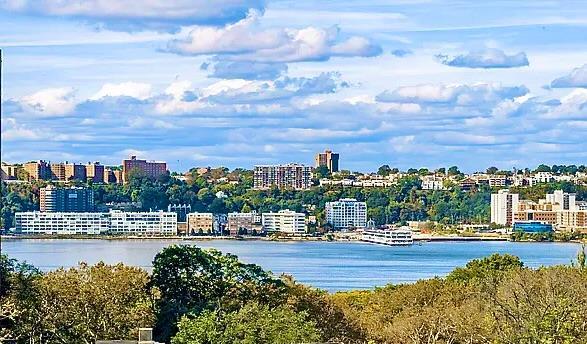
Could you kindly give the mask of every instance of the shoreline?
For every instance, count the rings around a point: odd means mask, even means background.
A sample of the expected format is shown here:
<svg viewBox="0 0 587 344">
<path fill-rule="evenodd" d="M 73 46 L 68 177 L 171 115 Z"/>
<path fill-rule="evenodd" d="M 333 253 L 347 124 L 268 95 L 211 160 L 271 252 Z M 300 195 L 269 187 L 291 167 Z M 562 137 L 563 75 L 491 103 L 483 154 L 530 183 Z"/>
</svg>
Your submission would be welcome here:
<svg viewBox="0 0 587 344">
<path fill-rule="evenodd" d="M 336 237 L 329 239 L 325 237 L 284 237 L 280 238 L 268 237 L 255 237 L 251 236 L 243 237 L 219 236 L 114 236 L 82 236 L 78 235 L 74 236 L 58 236 L 36 235 L 0 235 L 0 241 L 40 240 L 94 240 L 117 241 L 142 241 L 147 240 L 170 241 L 211 241 L 216 240 L 239 241 L 256 241 L 279 242 L 343 242 L 366 243 L 358 238 L 338 238 Z M 579 240 L 559 241 L 534 241 L 530 240 L 514 241 L 508 237 L 482 236 L 415 236 L 413 240 L 415 244 L 419 244 L 427 242 L 506 242 L 529 243 L 571 243 L 584 244 L 587 242 Z"/>
</svg>

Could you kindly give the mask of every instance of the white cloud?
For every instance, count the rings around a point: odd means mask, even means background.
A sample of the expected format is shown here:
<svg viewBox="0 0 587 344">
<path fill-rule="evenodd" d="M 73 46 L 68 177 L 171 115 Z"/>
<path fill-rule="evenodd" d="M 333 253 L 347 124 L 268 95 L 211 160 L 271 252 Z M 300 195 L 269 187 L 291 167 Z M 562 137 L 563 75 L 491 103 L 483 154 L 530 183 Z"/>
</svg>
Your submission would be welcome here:
<svg viewBox="0 0 587 344">
<path fill-rule="evenodd" d="M 61 88 L 51 88 L 42 90 L 27 96 L 22 97 L 19 102 L 25 111 L 40 115 L 62 115 L 69 114 L 74 109 L 76 104 L 74 99 L 75 91 L 72 87 L 63 87 Z"/>
<path fill-rule="evenodd" d="M 140 29 L 173 30 L 183 25 L 206 24 L 211 24 L 215 25 L 233 22 L 244 18 L 250 9 L 263 11 L 265 0 L 176 0 L 172 1 L 164 0 L 69 0 L 2 0 L 0 4 L 0 8 L 7 12 L 41 16 L 69 17 L 101 23 L 109 28 L 117 30 L 136 30 Z"/>
<path fill-rule="evenodd" d="M 573 69 L 571 73 L 569 74 L 553 80 L 550 86 L 553 88 L 571 88 L 576 87 L 587 88 L 587 64 L 584 64 L 583 66 Z"/>
<path fill-rule="evenodd" d="M 124 83 L 114 84 L 110 83 L 104 84 L 98 92 L 89 98 L 91 100 L 97 100 L 101 99 L 105 97 L 130 97 L 135 98 L 140 100 L 144 100 L 152 96 L 151 91 L 151 86 L 150 84 L 131 82 L 122 82 Z"/>
<path fill-rule="evenodd" d="M 477 68 L 510 68 L 528 66 L 529 62 L 525 53 L 521 52 L 512 55 L 508 55 L 502 50 L 494 48 L 489 48 L 482 50 L 476 51 L 465 54 L 452 57 L 440 54 L 436 56 L 439 62 L 446 65 L 454 67 Z"/>
<path fill-rule="evenodd" d="M 495 103 L 505 99 L 510 99 L 524 95 L 528 92 L 527 88 L 523 86 L 507 87 L 497 84 L 482 84 L 464 85 L 424 84 L 421 85 L 400 87 L 391 92 L 386 91 L 377 96 L 377 100 L 383 102 L 413 103 L 424 104 L 448 104 L 462 106 L 476 106 L 482 103 Z"/>
<path fill-rule="evenodd" d="M 358 56 L 366 57 L 379 55 L 382 51 L 380 47 L 372 43 L 366 38 L 355 36 L 344 39 L 339 38 L 339 27 L 331 27 L 327 29 L 308 27 L 301 29 L 293 29 L 281 28 L 260 30 L 256 25 L 258 14 L 253 12 L 250 16 L 237 23 L 220 28 L 210 27 L 198 27 L 191 31 L 186 39 L 170 41 L 168 45 L 168 50 L 179 54 L 192 55 L 209 55 L 213 54 L 226 55 L 225 58 L 233 60 L 265 62 L 283 62 L 316 61 L 327 60 L 335 56 L 347 57 Z"/>
</svg>

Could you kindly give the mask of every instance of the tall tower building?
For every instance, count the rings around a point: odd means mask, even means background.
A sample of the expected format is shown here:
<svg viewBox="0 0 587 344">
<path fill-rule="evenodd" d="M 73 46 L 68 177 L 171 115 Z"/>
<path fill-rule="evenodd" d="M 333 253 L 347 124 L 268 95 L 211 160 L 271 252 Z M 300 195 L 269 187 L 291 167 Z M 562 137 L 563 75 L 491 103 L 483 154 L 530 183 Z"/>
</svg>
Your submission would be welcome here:
<svg viewBox="0 0 587 344">
<path fill-rule="evenodd" d="M 83 187 L 58 188 L 51 185 L 40 190 L 40 212 L 90 212 L 94 211 L 94 194 L 92 189 L 82 188 Z"/>
<path fill-rule="evenodd" d="M 508 226 L 512 224 L 514 216 L 514 212 L 518 209 L 519 198 L 519 194 L 508 193 L 510 190 L 505 189 L 499 190 L 497 194 L 491 194 L 491 222 L 496 224 Z"/>
<path fill-rule="evenodd" d="M 331 173 L 339 171 L 339 153 L 334 153 L 330 150 L 325 150 L 325 152 L 316 154 L 315 159 L 315 167 L 317 168 L 321 166 L 326 166 Z"/>
</svg>

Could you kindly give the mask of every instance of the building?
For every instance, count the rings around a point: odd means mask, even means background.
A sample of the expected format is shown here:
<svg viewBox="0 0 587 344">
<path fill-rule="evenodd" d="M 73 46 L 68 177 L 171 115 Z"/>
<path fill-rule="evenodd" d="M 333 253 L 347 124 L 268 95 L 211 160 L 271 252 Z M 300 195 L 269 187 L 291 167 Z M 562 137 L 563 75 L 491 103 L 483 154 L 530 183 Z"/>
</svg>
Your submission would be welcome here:
<svg viewBox="0 0 587 344">
<path fill-rule="evenodd" d="M 81 164 L 70 163 L 66 163 L 65 166 L 65 180 L 70 181 L 72 180 L 85 181 L 87 180 L 86 166 Z"/>
<path fill-rule="evenodd" d="M 19 166 L 2 163 L 1 162 L 0 176 L 0 180 L 4 181 L 5 180 L 16 180 L 18 177 L 18 170 Z"/>
<path fill-rule="evenodd" d="M 29 234 L 60 235 L 93 235 L 104 234 L 108 232 L 110 228 L 110 217 L 108 213 L 88 213 L 66 212 L 38 212 L 17 212 L 15 215 L 16 233 Z"/>
<path fill-rule="evenodd" d="M 431 175 L 429 176 L 426 176 L 422 177 L 422 189 L 425 190 L 445 190 L 444 183 L 444 178 L 439 176 Z"/>
<path fill-rule="evenodd" d="M 464 192 L 468 192 L 473 190 L 476 189 L 477 185 L 476 181 L 474 179 L 470 178 L 466 178 L 459 182 L 459 186 L 462 191 Z"/>
<path fill-rule="evenodd" d="M 110 224 L 109 233 L 113 234 L 147 236 L 173 236 L 177 235 L 177 214 L 170 212 L 124 212 L 115 210 L 109 212 L 110 220 Z"/>
<path fill-rule="evenodd" d="M 104 179 L 105 173 L 105 167 L 98 162 L 96 162 L 92 163 L 88 162 L 85 167 L 86 169 L 86 176 L 88 180 L 90 180 L 95 183 L 103 183 L 105 178 Z"/>
<path fill-rule="evenodd" d="M 240 213 L 234 212 L 228 214 L 227 228 L 231 236 L 257 233 L 262 231 L 261 219 L 261 215 L 254 212 L 246 213 Z"/>
<path fill-rule="evenodd" d="M 110 168 L 105 168 L 104 171 L 104 175 L 103 179 L 105 183 L 110 183 L 117 184 L 115 183 L 121 184 L 122 182 L 122 172 L 121 170 L 117 170 Z"/>
<path fill-rule="evenodd" d="M 214 232 L 214 213 L 201 213 L 195 212 L 187 214 L 188 233 L 192 235 L 197 234 L 210 234 Z"/>
<path fill-rule="evenodd" d="M 50 165 L 51 173 L 51 177 L 50 179 L 54 180 L 65 181 L 66 179 L 65 164 L 59 163 L 51 163 Z"/>
<path fill-rule="evenodd" d="M 515 194 L 509 193 L 509 190 L 505 189 L 503 190 L 499 190 L 497 194 L 491 194 L 491 222 L 497 224 L 507 226 L 511 225 L 514 218 L 514 211 L 518 209 L 519 195 Z"/>
<path fill-rule="evenodd" d="M 572 193 L 566 193 L 561 190 L 556 190 L 551 194 L 546 194 L 546 202 L 549 203 L 558 205 L 556 210 L 576 210 L 576 194 Z"/>
<path fill-rule="evenodd" d="M 289 164 L 285 165 L 259 165 L 254 167 L 254 188 L 259 189 L 267 189 L 275 186 L 280 188 L 306 189 L 311 187 L 312 183 L 312 169 L 311 167 L 298 164 Z"/>
<path fill-rule="evenodd" d="M 525 222 L 515 222 L 513 226 L 513 231 L 515 232 L 519 231 L 528 233 L 532 233 L 553 232 L 553 225 L 548 223 L 544 223 L 539 221 L 529 221 Z"/>
<path fill-rule="evenodd" d="M 50 165 L 46 162 L 42 160 L 38 160 L 40 161 L 30 162 L 23 164 L 23 168 L 27 175 L 29 181 L 40 180 L 47 180 L 51 179 L 51 174 L 52 176 Z"/>
<path fill-rule="evenodd" d="M 350 198 L 332 202 L 327 202 L 325 206 L 325 211 L 326 223 L 332 226 L 333 230 L 341 230 L 345 231 L 352 228 L 365 228 L 367 221 L 367 206 L 365 202 L 360 202 L 355 199 Z"/>
<path fill-rule="evenodd" d="M 136 156 L 131 156 L 130 159 L 126 159 L 122 161 L 122 179 L 123 183 L 127 183 L 129 179 L 129 173 L 133 170 L 138 170 L 144 173 L 148 178 L 156 179 L 161 176 L 167 174 L 167 167 L 166 162 L 162 162 L 141 160 L 137 159 Z"/>
<path fill-rule="evenodd" d="M 330 150 L 325 150 L 325 152 L 316 154 L 315 159 L 315 167 L 317 168 L 321 166 L 326 166 L 331 173 L 338 172 L 339 170 L 339 153 L 334 153 Z"/>
<path fill-rule="evenodd" d="M 305 218 L 305 214 L 289 210 L 282 210 L 276 213 L 262 213 L 262 222 L 263 230 L 267 232 L 278 232 L 290 234 L 300 234 L 305 233 L 306 229 Z"/>
<path fill-rule="evenodd" d="M 73 212 L 92 212 L 95 210 L 94 193 L 92 189 L 77 187 L 63 188 L 50 185 L 39 190 L 40 206 L 40 212 L 64 212 L 68 213 Z"/>
<path fill-rule="evenodd" d="M 187 204 L 172 204 L 168 205 L 168 212 L 173 212 L 177 214 L 178 223 L 182 222 L 180 223 L 187 222 L 187 215 L 192 212 L 191 211 L 191 205 Z"/>
<path fill-rule="evenodd" d="M 563 210 L 557 212 L 557 228 L 562 231 L 573 232 L 578 232 L 587 233 L 587 210 Z"/>
</svg>

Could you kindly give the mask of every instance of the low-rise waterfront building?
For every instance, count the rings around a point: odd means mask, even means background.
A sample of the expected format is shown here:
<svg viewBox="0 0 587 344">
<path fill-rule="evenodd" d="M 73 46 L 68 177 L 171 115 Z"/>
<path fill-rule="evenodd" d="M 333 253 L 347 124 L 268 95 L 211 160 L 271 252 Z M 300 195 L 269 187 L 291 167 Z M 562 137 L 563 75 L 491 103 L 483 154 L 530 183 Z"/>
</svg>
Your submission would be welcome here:
<svg viewBox="0 0 587 344">
<path fill-rule="evenodd" d="M 263 229 L 267 232 L 280 232 L 290 234 L 302 234 L 306 232 L 305 214 L 289 210 L 282 210 L 276 213 L 271 212 L 262 214 L 262 223 Z"/>
<path fill-rule="evenodd" d="M 249 234 L 257 233 L 262 231 L 262 224 L 261 215 L 255 212 L 245 213 L 240 213 L 234 212 L 228 214 L 227 218 L 228 220 L 227 224 L 227 228 L 231 236 Z"/>
<path fill-rule="evenodd" d="M 187 218 L 188 228 L 188 233 L 192 235 L 197 234 L 210 234 L 214 232 L 214 223 L 215 218 L 213 213 L 206 213 L 195 212 L 187 214 Z"/>
<path fill-rule="evenodd" d="M 523 222 L 515 222 L 513 226 L 514 233 L 519 231 L 529 233 L 534 233 L 553 232 L 553 225 L 549 223 L 545 223 L 540 221 L 527 221 Z"/>
<path fill-rule="evenodd" d="M 15 215 L 15 227 L 16 233 L 23 234 L 62 235 L 95 235 L 107 233 L 110 229 L 110 214 L 106 213 L 54 212 L 17 212 Z"/>
<path fill-rule="evenodd" d="M 110 224 L 109 233 L 122 235 L 171 236 L 177 235 L 177 214 L 172 212 L 165 212 L 161 211 L 155 212 L 132 212 L 112 211 L 109 213 L 110 219 Z"/>
</svg>

